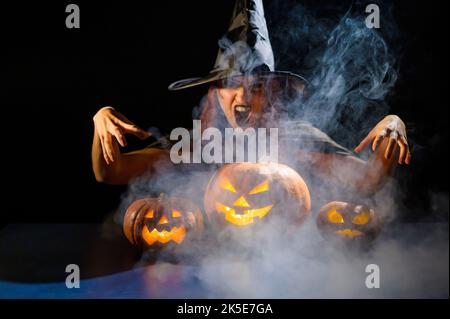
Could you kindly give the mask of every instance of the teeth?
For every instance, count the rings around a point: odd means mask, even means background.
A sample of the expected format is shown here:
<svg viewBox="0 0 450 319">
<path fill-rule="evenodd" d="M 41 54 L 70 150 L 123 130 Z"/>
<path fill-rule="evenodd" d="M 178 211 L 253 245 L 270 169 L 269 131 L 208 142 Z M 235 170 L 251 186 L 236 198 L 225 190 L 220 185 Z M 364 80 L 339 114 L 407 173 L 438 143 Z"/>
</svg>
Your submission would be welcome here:
<svg viewBox="0 0 450 319">
<path fill-rule="evenodd" d="M 250 108 L 251 107 L 245 106 L 238 106 L 234 109 L 238 112 L 248 112 Z"/>
</svg>

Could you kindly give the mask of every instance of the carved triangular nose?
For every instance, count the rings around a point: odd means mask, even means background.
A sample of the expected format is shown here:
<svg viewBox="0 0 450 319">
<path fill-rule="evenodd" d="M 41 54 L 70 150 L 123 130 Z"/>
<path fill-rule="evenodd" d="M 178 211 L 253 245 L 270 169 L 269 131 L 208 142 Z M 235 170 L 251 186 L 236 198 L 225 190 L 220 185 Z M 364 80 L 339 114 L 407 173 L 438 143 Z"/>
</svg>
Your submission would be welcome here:
<svg viewBox="0 0 450 319">
<path fill-rule="evenodd" d="M 169 222 L 166 216 L 163 216 L 159 221 L 158 223 L 159 225 L 163 224 L 167 224 Z"/>
<path fill-rule="evenodd" d="M 250 207 L 250 206 L 244 197 L 245 196 L 240 196 L 233 204 L 234 206 L 243 207 Z"/>
</svg>

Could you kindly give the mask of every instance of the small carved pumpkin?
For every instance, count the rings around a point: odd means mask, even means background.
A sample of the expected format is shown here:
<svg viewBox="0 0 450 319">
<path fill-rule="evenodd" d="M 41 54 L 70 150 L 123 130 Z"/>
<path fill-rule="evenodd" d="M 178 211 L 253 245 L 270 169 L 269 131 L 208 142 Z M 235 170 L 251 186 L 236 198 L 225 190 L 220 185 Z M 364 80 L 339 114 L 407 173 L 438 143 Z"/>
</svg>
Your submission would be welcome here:
<svg viewBox="0 0 450 319">
<path fill-rule="evenodd" d="M 171 197 L 161 197 L 157 198 L 148 198 L 140 199 L 132 203 L 127 209 L 124 219 L 123 230 L 128 240 L 134 245 L 142 247 L 156 247 L 160 248 L 170 244 L 179 245 L 189 239 L 193 239 L 199 235 L 203 229 L 203 218 L 200 209 L 188 199 Z"/>
<path fill-rule="evenodd" d="M 345 241 L 362 242 L 369 242 L 377 237 L 381 229 L 382 223 L 381 218 L 377 215 L 373 209 L 363 205 L 357 205 L 344 202 L 334 201 L 325 205 L 321 208 L 317 217 L 317 225 L 323 236 L 327 239 L 341 239 Z"/>
<path fill-rule="evenodd" d="M 286 165 L 274 163 L 246 163 L 226 164 L 212 177 L 206 189 L 204 199 L 205 211 L 211 222 L 221 225 L 231 224 L 237 226 L 247 226 L 273 215 L 282 215 L 291 217 L 300 223 L 309 214 L 310 206 L 310 196 L 307 186 L 298 173 Z"/>
</svg>

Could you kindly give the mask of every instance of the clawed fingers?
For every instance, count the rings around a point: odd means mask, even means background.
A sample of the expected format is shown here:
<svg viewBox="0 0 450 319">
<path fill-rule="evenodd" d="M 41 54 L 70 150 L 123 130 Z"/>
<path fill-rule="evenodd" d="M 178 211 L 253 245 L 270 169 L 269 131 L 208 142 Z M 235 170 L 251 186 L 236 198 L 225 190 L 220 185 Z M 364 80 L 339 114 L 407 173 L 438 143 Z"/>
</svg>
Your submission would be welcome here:
<svg viewBox="0 0 450 319">
<path fill-rule="evenodd" d="M 372 134 L 369 133 L 361 142 L 354 150 L 354 151 L 358 153 L 362 151 L 371 141 L 373 139 Z"/>
<path fill-rule="evenodd" d="M 406 137 L 406 131 L 404 123 L 396 116 L 388 115 L 372 129 L 372 130 L 354 150 L 358 153 L 364 149 L 368 144 L 372 143 L 372 151 L 375 152 L 379 147 L 385 138 L 387 139 L 386 144 L 386 148 L 384 148 L 385 144 L 383 144 L 382 156 L 386 159 L 391 159 L 396 151 L 397 144 L 400 151 L 397 160 L 400 165 L 404 163 L 409 164 L 411 159 L 411 155 Z"/>
<path fill-rule="evenodd" d="M 103 156 L 105 160 L 105 161 L 109 166 L 113 161 L 109 154 L 107 149 L 108 149 L 106 138 L 104 135 L 100 135 L 100 140 L 102 148 Z"/>
<path fill-rule="evenodd" d="M 409 165 L 410 164 L 411 156 L 409 149 L 409 147 L 406 155 L 405 162 L 405 163 Z"/>
<path fill-rule="evenodd" d="M 112 133 L 122 147 L 125 147 L 127 144 L 126 140 L 122 131 L 120 128 L 121 127 L 115 127 L 112 132 Z"/>
<path fill-rule="evenodd" d="M 409 147 L 407 141 L 405 137 L 401 135 L 398 141 L 398 144 L 400 148 L 400 153 L 398 161 L 399 164 L 401 164 L 405 163 L 409 165 L 410 163 L 410 159 L 411 157 Z"/>
<path fill-rule="evenodd" d="M 375 138 L 372 145 L 372 151 L 375 151 L 378 146 L 380 143 L 384 138 L 387 134 L 387 130 L 386 128 L 382 130 Z"/>
<path fill-rule="evenodd" d="M 112 139 L 112 135 L 108 133 L 107 134 L 104 140 L 105 142 L 105 147 L 106 153 L 108 157 L 109 161 L 109 163 L 113 163 L 114 162 L 113 147 L 112 143 L 113 143 Z"/>
<path fill-rule="evenodd" d="M 406 156 L 407 147 L 400 141 L 399 140 L 398 144 L 400 148 L 400 152 L 398 160 L 398 164 L 400 164 L 400 165 L 404 163 Z"/>
<path fill-rule="evenodd" d="M 121 114 L 116 114 L 117 117 L 115 117 L 111 118 L 115 126 L 117 126 L 122 129 L 123 132 L 126 133 L 132 134 L 143 140 L 147 138 L 152 135 L 151 134 L 140 128 L 136 125 L 134 124 L 123 115 Z"/>
<path fill-rule="evenodd" d="M 394 131 L 390 133 L 389 138 L 388 146 L 386 148 L 384 156 L 385 156 L 385 159 L 387 159 L 391 158 L 392 155 L 395 147 L 397 143 L 398 135 L 399 134 L 395 131 Z"/>
<path fill-rule="evenodd" d="M 126 132 L 132 134 L 142 139 L 148 138 L 151 134 L 143 130 L 135 125 L 124 116 L 110 107 L 105 107 L 98 111 L 94 117 L 94 123 L 100 142 L 105 162 L 109 165 L 111 164 L 120 157 L 120 152 L 119 145 L 122 147 L 127 147 L 127 142 L 125 136 Z"/>
<path fill-rule="evenodd" d="M 134 135 L 143 140 L 147 138 L 152 135 L 150 133 L 145 131 L 137 126 L 133 124 L 129 124 L 123 123 L 122 126 L 126 133 L 129 133 Z"/>
</svg>

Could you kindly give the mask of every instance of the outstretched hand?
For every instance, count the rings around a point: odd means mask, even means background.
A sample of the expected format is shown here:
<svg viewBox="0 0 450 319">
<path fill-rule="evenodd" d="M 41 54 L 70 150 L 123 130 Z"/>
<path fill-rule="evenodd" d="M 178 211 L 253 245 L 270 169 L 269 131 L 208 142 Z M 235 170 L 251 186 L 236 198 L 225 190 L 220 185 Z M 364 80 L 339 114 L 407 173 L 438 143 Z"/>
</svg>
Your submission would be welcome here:
<svg viewBox="0 0 450 319">
<path fill-rule="evenodd" d="M 398 145 L 400 149 L 398 161 L 399 165 L 405 163 L 410 165 L 411 156 L 407 140 L 405 124 L 403 122 L 397 115 L 388 115 L 373 128 L 369 133 L 355 149 L 355 152 L 359 153 L 368 145 L 372 143 L 372 151 L 375 151 L 384 139 L 389 139 L 384 155 L 384 159 L 390 159 L 394 152 L 395 145 Z"/>
<path fill-rule="evenodd" d="M 108 165 L 114 162 L 114 161 L 118 156 L 118 147 L 114 147 L 114 139 L 118 142 L 120 146 L 125 147 L 127 143 L 125 138 L 125 134 L 132 134 L 141 139 L 148 138 L 151 134 L 140 128 L 129 120 L 123 115 L 110 106 L 99 109 L 93 118 L 95 129 L 100 140 L 103 152 L 103 157 Z"/>
</svg>

